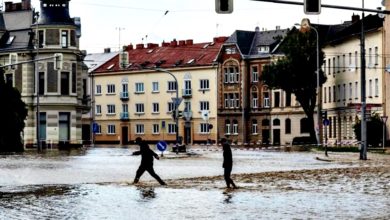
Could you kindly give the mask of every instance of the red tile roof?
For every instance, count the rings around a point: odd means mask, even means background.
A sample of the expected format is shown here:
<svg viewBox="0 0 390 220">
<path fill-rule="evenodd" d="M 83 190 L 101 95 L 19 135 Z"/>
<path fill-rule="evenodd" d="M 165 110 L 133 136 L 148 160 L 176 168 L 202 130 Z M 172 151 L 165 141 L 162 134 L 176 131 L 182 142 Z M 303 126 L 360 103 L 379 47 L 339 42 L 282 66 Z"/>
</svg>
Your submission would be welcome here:
<svg viewBox="0 0 390 220">
<path fill-rule="evenodd" d="M 169 43 L 162 43 L 161 45 L 149 43 L 145 46 L 142 44 L 137 44 L 136 46 L 130 45 L 123 49 L 128 52 L 129 60 L 128 64 L 126 68 L 121 68 L 119 64 L 119 55 L 116 56 L 102 65 L 93 72 L 96 74 L 101 73 L 139 70 L 143 68 L 151 68 L 155 67 L 166 68 L 195 67 L 193 66 L 205 66 L 212 65 L 216 58 L 222 45 L 227 39 L 227 37 L 215 37 L 213 42 L 199 43 L 193 43 L 193 40 L 179 41 L 174 40 Z"/>
</svg>

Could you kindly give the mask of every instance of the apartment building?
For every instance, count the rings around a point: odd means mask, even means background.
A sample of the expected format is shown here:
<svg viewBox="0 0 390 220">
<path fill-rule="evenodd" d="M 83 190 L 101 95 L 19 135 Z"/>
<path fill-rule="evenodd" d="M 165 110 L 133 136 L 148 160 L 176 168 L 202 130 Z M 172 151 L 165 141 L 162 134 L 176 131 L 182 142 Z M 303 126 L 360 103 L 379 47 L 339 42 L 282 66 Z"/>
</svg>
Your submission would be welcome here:
<svg viewBox="0 0 390 220">
<path fill-rule="evenodd" d="M 30 0 L 23 0 L 19 3 L 5 2 L 5 9 L 0 15 L 0 65 L 16 64 L 5 68 L 5 80 L 21 92 L 23 101 L 27 104 L 28 114 L 23 135 L 25 145 L 36 145 L 38 138 L 41 142 L 55 145 L 60 144 L 79 144 L 81 140 L 81 114 L 90 109 L 85 94 L 84 83 L 88 77 L 82 63 L 83 55 L 79 49 L 80 27 L 80 19 L 69 17 L 69 0 L 60 0 L 55 3 L 49 0 L 41 0 L 39 18 L 32 8 Z M 57 53 L 64 55 L 62 65 L 56 67 L 53 56 Z"/>
<path fill-rule="evenodd" d="M 327 81 L 322 87 L 322 107 L 327 113 L 329 125 L 323 127 L 324 138 L 328 140 L 330 144 L 345 144 L 356 143 L 356 137 L 353 130 L 353 126 L 361 117 L 361 64 L 361 50 L 360 45 L 361 23 L 362 21 L 358 15 L 353 15 L 351 20 L 338 27 L 332 34 L 328 36 L 323 48 L 325 55 L 323 70 L 327 77 Z M 365 39 L 366 79 L 365 83 L 366 89 L 367 114 L 376 113 L 384 115 L 384 106 L 386 102 L 386 93 L 388 93 L 384 77 L 387 75 L 384 70 L 386 54 L 384 46 L 385 44 L 385 32 L 383 28 L 383 19 L 376 15 L 369 15 L 364 18 Z"/>
<path fill-rule="evenodd" d="M 228 137 L 233 143 L 242 144 L 271 144 L 278 145 L 291 144 L 294 137 L 301 136 L 309 136 L 307 129 L 303 126 L 305 117 L 304 112 L 292 94 L 288 94 L 281 90 L 271 90 L 259 80 L 264 66 L 269 64 L 284 55 L 278 50 L 282 40 L 290 30 L 277 28 L 274 30 L 261 30 L 257 27 L 254 31 L 245 31 L 237 30 L 232 34 L 222 47 L 221 51 L 218 56 L 218 137 Z"/>
<path fill-rule="evenodd" d="M 127 144 L 140 137 L 149 142 L 164 140 L 171 143 L 176 141 L 176 131 L 185 144 L 204 143 L 210 138 L 214 143 L 217 139 L 217 71 L 216 58 L 221 46 L 227 38 L 218 36 L 212 42 L 196 43 L 191 40 L 174 40 L 170 42 L 164 42 L 160 45 L 151 43 L 125 46 L 119 54 L 96 69 L 92 73 L 94 81 L 94 109 L 95 113 L 94 120 L 96 127 L 94 134 L 95 143 L 116 144 Z M 175 102 L 178 102 L 181 115 L 178 124 L 178 130 L 176 130 L 176 123 L 172 116 L 175 106 Z"/>
</svg>

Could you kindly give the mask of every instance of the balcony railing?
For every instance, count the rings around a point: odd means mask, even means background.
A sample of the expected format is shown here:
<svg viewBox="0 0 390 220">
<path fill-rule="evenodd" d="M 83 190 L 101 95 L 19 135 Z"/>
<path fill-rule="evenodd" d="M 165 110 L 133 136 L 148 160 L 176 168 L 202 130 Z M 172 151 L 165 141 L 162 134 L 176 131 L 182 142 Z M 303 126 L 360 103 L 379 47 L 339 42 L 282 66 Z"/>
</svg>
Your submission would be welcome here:
<svg viewBox="0 0 390 220">
<path fill-rule="evenodd" d="M 124 121 L 128 121 L 129 119 L 129 112 L 121 112 L 120 115 L 120 120 Z"/>
<path fill-rule="evenodd" d="M 120 98 L 122 101 L 126 101 L 129 100 L 129 92 L 120 92 Z"/>
<path fill-rule="evenodd" d="M 182 96 L 185 97 L 189 98 L 192 97 L 192 89 L 183 89 L 182 92 Z"/>
</svg>

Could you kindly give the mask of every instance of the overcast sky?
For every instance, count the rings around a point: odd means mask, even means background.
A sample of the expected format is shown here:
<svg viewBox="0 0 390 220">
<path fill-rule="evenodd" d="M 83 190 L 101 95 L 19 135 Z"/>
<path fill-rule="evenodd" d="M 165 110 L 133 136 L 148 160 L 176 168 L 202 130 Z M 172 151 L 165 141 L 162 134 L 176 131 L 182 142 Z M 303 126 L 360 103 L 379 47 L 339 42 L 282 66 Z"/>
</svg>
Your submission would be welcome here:
<svg viewBox="0 0 390 220">
<path fill-rule="evenodd" d="M 322 13 L 318 16 L 309 16 L 304 14 L 302 6 L 271 3 L 247 0 L 234 0 L 234 13 L 225 15 L 215 13 L 215 0 L 70 0 L 70 13 L 72 17 L 80 17 L 82 26 L 81 49 L 86 50 L 90 53 L 103 52 L 104 48 L 108 47 L 118 51 L 119 45 L 145 43 L 154 43 L 169 42 L 174 39 L 180 40 L 193 39 L 195 43 L 212 41 L 214 36 L 229 36 L 236 30 L 246 30 L 253 31 L 257 25 L 261 29 L 273 30 L 277 26 L 284 28 L 291 28 L 295 23 L 299 23 L 305 17 L 309 18 L 312 23 L 331 24 L 341 23 L 350 19 L 352 14 L 361 14 L 361 12 L 346 10 L 341 10 L 322 8 Z M 322 4 L 348 6 L 362 8 L 362 0 L 322 0 Z M 365 0 L 365 8 L 375 9 L 382 6 L 382 0 Z M 32 0 L 33 6 L 39 9 L 39 0 Z M 290 0 L 298 2 L 303 2 L 303 0 Z"/>
</svg>

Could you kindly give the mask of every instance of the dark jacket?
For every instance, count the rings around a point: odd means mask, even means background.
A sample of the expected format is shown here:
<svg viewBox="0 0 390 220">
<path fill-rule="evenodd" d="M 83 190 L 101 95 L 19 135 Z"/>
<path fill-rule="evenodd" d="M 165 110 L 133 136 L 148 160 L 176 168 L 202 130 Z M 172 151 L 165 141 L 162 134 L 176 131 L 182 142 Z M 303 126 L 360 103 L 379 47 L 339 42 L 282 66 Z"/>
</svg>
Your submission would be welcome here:
<svg viewBox="0 0 390 220">
<path fill-rule="evenodd" d="M 138 151 L 133 152 L 133 155 L 141 155 L 141 166 L 153 166 L 153 161 L 154 157 L 157 158 L 158 158 L 158 156 L 154 151 L 150 149 L 148 144 L 143 142 L 143 143 L 140 144 L 140 150 Z"/>
<path fill-rule="evenodd" d="M 229 144 L 228 143 L 224 143 L 223 146 L 223 168 L 232 168 L 233 164 L 232 152 Z"/>
</svg>

